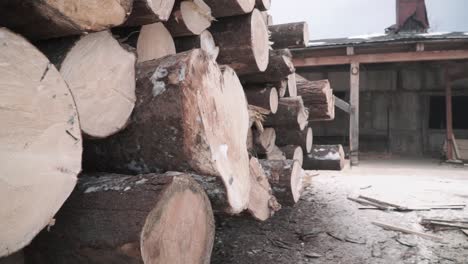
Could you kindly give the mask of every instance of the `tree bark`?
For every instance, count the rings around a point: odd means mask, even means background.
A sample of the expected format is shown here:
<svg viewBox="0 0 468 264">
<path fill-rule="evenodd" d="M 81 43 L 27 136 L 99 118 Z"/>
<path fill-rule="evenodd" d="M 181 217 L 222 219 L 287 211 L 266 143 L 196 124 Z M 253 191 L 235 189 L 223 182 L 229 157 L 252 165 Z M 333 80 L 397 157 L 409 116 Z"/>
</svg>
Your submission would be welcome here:
<svg viewBox="0 0 468 264">
<path fill-rule="evenodd" d="M 242 15 L 250 13 L 254 8 L 255 4 L 255 0 L 205 0 L 206 3 L 211 7 L 212 11 L 212 15 L 217 18 L 233 16 Z"/>
<path fill-rule="evenodd" d="M 303 130 L 307 126 L 308 122 L 308 113 L 303 104 L 302 99 L 299 95 L 298 97 L 290 97 L 280 98 L 277 113 L 273 115 L 268 115 L 264 122 L 264 126 L 270 126 L 274 127 L 283 126 L 288 126 L 292 128 L 297 128 Z"/>
<path fill-rule="evenodd" d="M 64 39 L 59 39 L 38 43 L 38 47 L 46 54 L 58 69 L 70 88 L 76 103 L 83 133 L 93 138 L 105 138 L 118 132 L 126 126 L 135 104 L 135 66 L 136 58 L 135 54 L 124 47 L 115 39 L 109 31 L 103 31 L 86 35 L 80 38 L 75 37 Z"/>
<path fill-rule="evenodd" d="M 283 49 L 281 50 L 276 50 L 270 51 L 269 56 L 269 63 L 267 69 L 263 72 L 254 73 L 245 75 L 241 77 L 243 83 L 258 83 L 277 82 L 287 78 L 291 74 L 295 73 L 295 68 L 292 62 L 292 57 L 291 52 L 287 49 Z"/>
<path fill-rule="evenodd" d="M 314 145 L 311 153 L 304 156 L 304 161 L 303 165 L 304 169 L 309 170 L 343 170 L 345 163 L 345 156 L 343 148 L 341 145 Z"/>
<path fill-rule="evenodd" d="M 272 87 L 267 87 L 260 85 L 250 85 L 246 86 L 244 85 L 245 88 L 244 91 L 246 95 L 248 103 L 252 105 L 264 108 L 270 110 L 274 115 L 277 111 L 279 98 L 276 88 Z"/>
<path fill-rule="evenodd" d="M 177 52 L 182 52 L 194 49 L 201 49 L 208 53 L 215 61 L 219 53 L 219 47 L 217 47 L 213 37 L 209 31 L 205 30 L 199 35 L 192 36 L 180 37 L 174 39 L 175 45 Z"/>
<path fill-rule="evenodd" d="M 303 48 L 307 47 L 309 40 L 309 35 L 307 22 L 299 22 L 297 23 L 293 23 L 274 25 L 269 26 L 269 30 L 271 33 L 271 38 L 270 38 L 273 43 L 272 47 L 275 49 L 294 48 Z"/>
<path fill-rule="evenodd" d="M 159 22 L 167 21 L 169 18 L 175 2 L 175 0 L 133 0 L 133 7 L 130 15 L 123 25 L 128 26 L 137 26 L 156 23 Z"/>
<path fill-rule="evenodd" d="M 328 80 L 310 81 L 301 76 L 296 73 L 296 79 L 298 95 L 302 97 L 305 107 L 309 108 L 309 120 L 313 121 L 332 120 L 334 119 L 335 108 L 334 101 L 333 91 L 330 87 L 330 84 Z"/>
<path fill-rule="evenodd" d="M 22 37 L 4 28 L 0 28 L 0 117 L 0 195 L 0 232 L 1 236 L 0 249 L 0 257 L 14 253 L 29 243 L 36 234 L 47 225 L 74 188 L 77 175 L 81 169 L 82 143 L 78 114 L 73 97 L 67 85 L 57 70 L 42 53 Z"/>
<path fill-rule="evenodd" d="M 257 9 L 250 14 L 239 16 L 223 18 L 216 20 L 210 29 L 216 42 L 220 48 L 220 52 L 217 60 L 220 64 L 224 64 L 228 65 L 234 69 L 238 75 L 243 75 L 251 73 L 262 72 L 266 70 L 269 60 L 269 44 L 267 27 L 262 18 L 261 14 Z"/>
<path fill-rule="evenodd" d="M 303 130 L 295 129 L 291 129 L 287 127 L 279 126 L 281 127 L 275 127 L 275 130 L 278 136 L 276 140 L 276 144 L 280 147 L 290 145 L 300 145 L 305 153 L 310 153 L 312 149 L 313 141 L 313 133 L 312 128 L 309 127 Z"/>
<path fill-rule="evenodd" d="M 71 0 L 57 1 L 40 1 L 26 0 L 22 1 L 12 0 L 2 0 L 0 3 L 0 26 L 6 27 L 31 39 L 47 39 L 80 34 L 84 32 L 102 31 L 122 24 L 126 20 L 127 16 L 131 9 L 133 0 L 125 0 L 119 1 L 111 0 L 93 1 L 92 3 L 88 1 L 75 1 Z"/>
<path fill-rule="evenodd" d="M 253 130 L 253 145 L 254 151 L 257 155 L 258 154 L 264 155 L 271 152 L 275 146 L 276 137 L 275 130 L 272 128 L 267 128 L 262 131 L 257 130 Z"/>
<path fill-rule="evenodd" d="M 280 147 L 281 151 L 285 154 L 286 159 L 291 160 L 295 160 L 299 162 L 300 166 L 302 166 L 303 162 L 303 151 L 301 147 L 297 145 L 286 145 L 288 146 Z"/>
<path fill-rule="evenodd" d="M 222 73 L 216 63 L 202 50 L 194 50 L 138 64 L 137 69 L 137 103 L 129 124 L 125 130 L 118 134 L 103 140 L 86 141 L 85 164 L 89 170 L 106 171 L 132 174 L 154 172 L 162 170 L 191 170 L 204 175 L 220 176 L 228 188 L 228 198 L 234 212 L 239 212 L 247 207 L 249 187 L 248 156 L 246 144 L 249 119 L 246 100 L 240 82 L 232 69 L 224 67 Z"/>
<path fill-rule="evenodd" d="M 256 0 L 255 3 L 255 8 L 259 9 L 261 11 L 266 11 L 270 9 L 271 4 L 271 0 Z"/>
<path fill-rule="evenodd" d="M 172 36 L 163 24 L 159 22 L 142 26 L 134 27 L 117 28 L 112 30 L 112 33 L 118 36 L 119 41 L 136 49 L 138 57 L 138 62 L 142 62 L 161 58 L 168 55 L 172 55 L 176 53 L 176 48 Z"/>
<path fill-rule="evenodd" d="M 210 26 L 213 19 L 211 15 L 211 10 L 209 6 L 202 0 L 184 0 L 186 1 L 177 0 L 173 10 L 172 14 L 169 19 L 165 24 L 173 37 L 179 37 L 188 36 L 199 35 Z"/>
<path fill-rule="evenodd" d="M 295 205 L 300 198 L 303 190 L 302 177 L 303 177 L 301 167 L 297 161 L 291 160 L 261 160 L 259 161 L 263 168 L 266 174 L 273 189 L 273 193 L 280 203 L 285 206 L 291 206 Z"/>
<path fill-rule="evenodd" d="M 86 175 L 81 177 L 75 190 L 56 216 L 55 225 L 42 232 L 26 250 L 29 263 L 170 263 L 209 263 L 214 239 L 215 230 L 213 213 L 209 200 L 202 187 L 195 182 L 189 175 L 176 174 L 126 176 L 105 173 Z"/>
<path fill-rule="evenodd" d="M 279 97 L 282 98 L 286 96 L 286 94 L 288 87 L 288 79 L 283 79 L 283 80 L 273 83 L 272 85 L 277 88 Z"/>
</svg>

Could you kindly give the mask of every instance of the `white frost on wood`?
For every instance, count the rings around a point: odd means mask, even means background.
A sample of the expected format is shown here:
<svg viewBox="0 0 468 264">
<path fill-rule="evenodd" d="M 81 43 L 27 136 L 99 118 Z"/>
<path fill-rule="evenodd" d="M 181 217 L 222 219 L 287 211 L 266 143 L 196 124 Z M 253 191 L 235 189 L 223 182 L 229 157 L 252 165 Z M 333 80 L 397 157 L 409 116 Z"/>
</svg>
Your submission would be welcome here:
<svg viewBox="0 0 468 264">
<path fill-rule="evenodd" d="M 158 96 L 166 90 L 166 86 L 164 81 L 160 81 L 160 79 L 165 78 L 168 74 L 168 73 L 167 69 L 160 67 L 158 67 L 150 78 L 151 83 L 152 81 L 153 87 L 152 91 L 153 97 L 154 97 Z"/>
<path fill-rule="evenodd" d="M 374 34 L 361 35 L 348 37 L 348 39 L 369 39 L 371 38 L 384 36 L 387 34 L 377 33 L 372 33 Z"/>
<path fill-rule="evenodd" d="M 320 157 L 322 156 L 315 156 L 315 159 L 318 160 L 339 160 L 340 158 L 340 154 L 337 152 L 330 152 L 328 153 L 324 156 Z"/>
<path fill-rule="evenodd" d="M 437 36 L 449 34 L 451 32 L 431 32 L 429 33 L 423 33 L 418 35 L 421 36 L 426 37 L 433 36 Z"/>
<path fill-rule="evenodd" d="M 327 44 L 326 42 L 310 42 L 309 41 L 308 46 L 319 46 Z"/>
</svg>

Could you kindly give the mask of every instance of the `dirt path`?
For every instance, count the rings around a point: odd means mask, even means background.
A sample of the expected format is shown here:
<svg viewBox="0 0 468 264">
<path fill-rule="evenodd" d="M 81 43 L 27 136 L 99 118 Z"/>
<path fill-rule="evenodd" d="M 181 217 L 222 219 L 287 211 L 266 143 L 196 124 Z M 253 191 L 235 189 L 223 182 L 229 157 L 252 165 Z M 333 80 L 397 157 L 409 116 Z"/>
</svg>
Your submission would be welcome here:
<svg viewBox="0 0 468 264">
<path fill-rule="evenodd" d="M 391 162 L 367 161 L 358 168 L 341 172 L 321 172 L 319 176 L 311 178 L 313 183 L 307 190 L 301 201 L 293 208 L 285 208 L 264 224 L 247 218 L 218 219 L 217 234 L 212 262 L 216 264 L 241 263 L 265 264 L 282 263 L 344 263 L 348 264 L 373 263 L 458 263 L 463 264 L 468 263 L 468 237 L 458 230 L 440 230 L 436 232 L 425 228 L 419 224 L 421 217 L 463 218 L 468 220 L 468 208 L 461 210 L 438 210 L 401 213 L 357 209 L 361 206 L 348 200 L 348 196 L 366 195 L 402 205 L 411 206 L 433 204 L 448 204 L 461 203 L 468 204 L 468 168 L 456 168 L 435 163 L 408 161 Z M 414 236 L 384 230 L 372 224 L 374 220 L 400 226 L 442 237 L 442 243 Z"/>
</svg>

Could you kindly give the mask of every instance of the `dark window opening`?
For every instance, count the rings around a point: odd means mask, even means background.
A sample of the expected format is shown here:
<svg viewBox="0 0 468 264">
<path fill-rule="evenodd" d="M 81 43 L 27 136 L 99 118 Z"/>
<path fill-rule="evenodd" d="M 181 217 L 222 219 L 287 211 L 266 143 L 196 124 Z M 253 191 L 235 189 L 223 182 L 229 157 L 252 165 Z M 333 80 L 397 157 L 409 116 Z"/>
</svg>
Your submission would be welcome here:
<svg viewBox="0 0 468 264">
<path fill-rule="evenodd" d="M 446 129 L 446 109 L 445 96 L 431 96 L 430 99 L 429 125 L 429 129 Z M 452 111 L 453 129 L 468 129 L 468 96 L 452 96 Z"/>
</svg>

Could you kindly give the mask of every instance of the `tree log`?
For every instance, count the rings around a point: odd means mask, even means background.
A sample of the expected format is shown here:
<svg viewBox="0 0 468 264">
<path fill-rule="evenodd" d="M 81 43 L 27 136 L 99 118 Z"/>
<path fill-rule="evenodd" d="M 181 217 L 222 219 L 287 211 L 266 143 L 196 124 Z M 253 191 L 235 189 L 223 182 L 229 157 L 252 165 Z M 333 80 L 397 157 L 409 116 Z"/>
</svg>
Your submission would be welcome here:
<svg viewBox="0 0 468 264">
<path fill-rule="evenodd" d="M 274 127 L 278 136 L 276 140 L 276 144 L 281 147 L 282 146 L 293 145 L 297 145 L 301 146 L 306 153 L 310 153 L 312 149 L 313 141 L 313 133 L 312 128 L 309 127 L 303 130 L 295 129 L 291 129 L 287 127 L 281 127 Z"/>
<path fill-rule="evenodd" d="M 72 191 L 76 183 L 76 178 L 81 169 L 82 141 L 77 110 L 69 88 L 56 69 L 43 54 L 21 36 L 15 34 L 4 28 L 0 28 L 0 194 L 0 257 L 14 253 L 29 243 L 36 234 L 50 222 L 54 215 Z"/>
<path fill-rule="evenodd" d="M 262 154 L 264 155 L 273 151 L 273 149 L 275 146 L 276 134 L 274 129 L 272 128 L 267 128 L 262 131 L 257 130 L 253 130 L 253 147 L 256 154 Z"/>
<path fill-rule="evenodd" d="M 288 206 L 293 206 L 299 200 L 303 190 L 302 179 L 303 176 L 301 167 L 297 161 L 291 160 L 261 160 L 259 161 L 263 168 L 266 174 L 273 189 L 273 192 L 278 201 L 283 205 Z"/>
<path fill-rule="evenodd" d="M 155 23 L 158 22 L 167 21 L 169 18 L 175 2 L 175 0 L 133 0 L 133 7 L 130 15 L 126 21 L 124 25 L 127 26 L 137 26 Z"/>
<path fill-rule="evenodd" d="M 307 22 L 300 22 L 296 23 L 293 23 L 274 25 L 269 26 L 269 30 L 271 33 L 271 38 L 270 38 L 273 43 L 272 47 L 275 49 L 294 48 L 303 48 L 307 47 L 309 40 L 309 35 L 308 26 Z"/>
<path fill-rule="evenodd" d="M 302 166 L 303 162 L 303 152 L 302 147 L 295 145 L 286 145 L 288 146 L 280 147 L 281 151 L 285 154 L 286 159 L 291 160 L 295 160 L 299 162 L 300 166 Z"/>
<path fill-rule="evenodd" d="M 306 107 L 310 105 L 319 104 L 329 104 L 333 96 L 333 90 L 331 89 L 329 81 L 327 80 L 310 81 L 301 76 L 302 75 L 295 74 L 298 95 L 302 96 L 304 103 Z"/>
<path fill-rule="evenodd" d="M 299 95 L 300 96 L 297 91 L 297 85 L 296 78 L 296 74 L 293 73 L 293 74 L 288 75 L 287 80 L 287 96 L 290 97 L 295 97 Z"/>
<path fill-rule="evenodd" d="M 110 174 L 94 174 L 81 177 L 75 190 L 56 216 L 55 224 L 49 231 L 44 230 L 25 251 L 30 263 L 155 263 L 195 263 L 206 264 L 210 262 L 215 230 L 213 212 L 207 196 L 201 186 L 188 175 L 157 175 L 153 174 L 134 176 L 129 176 Z"/>
<path fill-rule="evenodd" d="M 0 26 L 6 27 L 31 39 L 47 39 L 65 36 L 76 35 L 90 31 L 100 31 L 123 24 L 131 9 L 133 0 L 124 0 L 118 1 L 112 0 L 90 1 L 85 1 L 65 0 L 61 1 L 7 0 L 2 0 L 0 3 Z"/>
<path fill-rule="evenodd" d="M 291 52 L 287 49 L 278 50 L 270 51 L 269 56 L 269 63 L 267 68 L 264 72 L 260 72 L 244 75 L 241 78 L 243 83 L 256 83 L 277 82 L 282 80 L 286 78 L 291 74 L 295 73 L 295 68 L 292 62 L 292 57 Z"/>
<path fill-rule="evenodd" d="M 255 8 L 259 9 L 261 11 L 266 11 L 270 9 L 271 4 L 271 0 L 256 0 L 255 3 Z"/>
<path fill-rule="evenodd" d="M 286 94 L 288 86 L 288 79 L 283 79 L 283 80 L 273 83 L 273 87 L 275 87 L 277 88 L 279 97 L 282 98 L 286 96 Z"/>
<path fill-rule="evenodd" d="M 207 53 L 212 56 L 215 61 L 219 53 L 219 47 L 217 47 L 213 37 L 209 31 L 205 30 L 199 35 L 192 36 L 180 37 L 174 39 L 175 45 L 177 52 L 182 52 L 194 49 L 202 49 Z"/>
<path fill-rule="evenodd" d="M 276 88 L 272 87 L 267 87 L 260 85 L 247 85 L 244 90 L 249 104 L 252 105 L 264 108 L 270 110 L 274 115 L 277 111 L 279 98 Z"/>
<path fill-rule="evenodd" d="M 273 19 L 271 15 L 266 11 L 262 11 L 262 15 L 264 19 L 266 25 L 268 26 L 273 25 Z"/>
<path fill-rule="evenodd" d="M 267 27 L 264 22 L 261 13 L 256 9 L 250 14 L 239 16 L 223 18 L 213 23 L 210 29 L 216 42 L 220 48 L 220 53 L 217 60 L 220 64 L 226 64 L 233 68 L 238 75 L 244 75 L 250 73 L 262 72 L 266 70 L 269 60 L 269 44 Z M 222 7 L 226 9 L 227 7 Z"/>
<path fill-rule="evenodd" d="M 246 144 L 249 120 L 246 100 L 240 82 L 232 69 L 224 67 L 222 73 L 209 55 L 198 49 L 138 64 L 137 69 L 137 103 L 128 127 L 120 133 L 103 140 L 87 141 L 85 145 L 85 164 L 89 170 L 105 171 L 125 173 L 145 173 L 163 170 L 191 170 L 204 175 L 220 176 L 228 188 L 228 198 L 234 212 L 239 212 L 247 207 L 249 189 L 248 155 Z"/>
<path fill-rule="evenodd" d="M 209 6 L 202 0 L 177 0 L 174 9 L 170 18 L 165 24 L 173 37 L 177 37 L 199 35 L 210 26 L 213 19 L 211 15 L 211 10 Z"/>
<path fill-rule="evenodd" d="M 212 15 L 217 18 L 241 15 L 251 13 L 254 8 L 256 0 L 205 0 L 206 3 L 211 7 L 212 11 Z"/>
<path fill-rule="evenodd" d="M 314 145 L 311 153 L 304 156 L 304 160 L 303 165 L 304 169 L 309 170 L 343 170 L 345 163 L 345 156 L 344 151 L 342 145 Z"/>
<path fill-rule="evenodd" d="M 268 115 L 272 112 L 268 110 L 263 108 L 251 105 L 248 105 L 249 117 L 249 127 L 255 126 L 258 130 L 263 131 L 263 124 L 266 115 Z"/>
<path fill-rule="evenodd" d="M 273 115 L 268 115 L 264 122 L 264 126 L 273 126 L 271 127 L 286 126 L 295 127 L 303 130 L 307 126 L 308 122 L 308 113 L 303 104 L 302 99 L 299 95 L 298 97 L 290 97 L 280 98 L 277 113 Z"/>
<path fill-rule="evenodd" d="M 311 105 L 308 107 L 309 113 L 309 121 L 329 121 L 334 119 L 335 115 L 335 106 L 334 108 L 335 103 L 335 99 L 333 96 L 330 103 L 326 104 L 319 104 Z"/>
<path fill-rule="evenodd" d="M 278 146 L 274 145 L 271 150 L 272 151 L 267 152 L 266 155 L 267 160 L 286 160 L 286 157 L 284 153 Z"/>
<path fill-rule="evenodd" d="M 172 55 L 176 53 L 176 48 L 172 36 L 162 23 L 159 22 L 138 27 L 117 28 L 112 30 L 112 33 L 118 35 L 119 41 L 131 46 L 136 49 L 138 57 L 138 62 L 143 62 L 164 57 L 168 55 Z"/>
<path fill-rule="evenodd" d="M 64 39 L 59 39 L 38 43 L 38 47 L 46 54 L 58 69 L 70 88 L 76 103 L 83 133 L 91 137 L 104 138 L 121 130 L 126 126 L 135 104 L 135 64 L 136 58 L 135 54 L 122 47 L 108 30 L 96 33 L 91 33 L 80 38 L 75 37 Z"/>
</svg>

